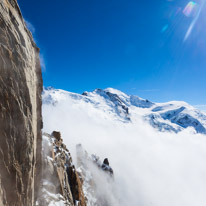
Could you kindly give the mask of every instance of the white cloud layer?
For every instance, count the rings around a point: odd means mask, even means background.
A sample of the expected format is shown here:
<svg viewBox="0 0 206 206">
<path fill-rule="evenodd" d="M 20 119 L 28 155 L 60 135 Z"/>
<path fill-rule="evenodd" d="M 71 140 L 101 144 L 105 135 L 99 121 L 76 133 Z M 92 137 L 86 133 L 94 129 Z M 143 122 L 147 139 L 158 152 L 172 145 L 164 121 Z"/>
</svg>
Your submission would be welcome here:
<svg viewBox="0 0 206 206">
<path fill-rule="evenodd" d="M 88 103 L 75 103 L 70 99 L 64 100 L 63 98 L 56 107 L 49 105 L 43 105 L 44 131 L 49 132 L 56 130 L 61 131 L 63 139 L 73 156 L 75 156 L 75 148 L 76 144 L 81 143 L 90 154 L 95 153 L 102 159 L 108 157 L 115 174 L 115 184 L 111 191 L 107 184 L 102 184 L 102 188 L 108 191 L 107 193 L 111 195 L 111 199 L 116 198 L 112 206 L 125 206 L 129 205 L 134 206 L 206 206 L 206 166 L 205 162 L 206 158 L 206 137 L 199 134 L 192 134 L 189 129 L 177 134 L 162 133 L 158 132 L 144 122 L 140 120 L 133 124 L 119 122 L 107 117 L 107 114 L 102 113 L 92 105 Z"/>
</svg>

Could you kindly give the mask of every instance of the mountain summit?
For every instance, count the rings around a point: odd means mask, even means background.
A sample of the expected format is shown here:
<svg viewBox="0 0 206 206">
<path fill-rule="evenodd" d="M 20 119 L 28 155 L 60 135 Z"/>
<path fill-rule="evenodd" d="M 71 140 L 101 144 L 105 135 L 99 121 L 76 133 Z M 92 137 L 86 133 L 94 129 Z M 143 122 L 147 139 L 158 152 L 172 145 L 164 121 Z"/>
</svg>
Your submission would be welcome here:
<svg viewBox="0 0 206 206">
<path fill-rule="evenodd" d="M 138 119 L 140 119 L 148 123 L 153 127 L 160 131 L 165 132 L 173 132 L 177 133 L 187 128 L 191 128 L 196 133 L 206 134 L 206 115 L 202 112 L 188 104 L 184 102 L 178 101 L 174 101 L 163 103 L 154 103 L 146 99 L 143 99 L 137 96 L 133 95 L 128 95 L 118 90 L 112 88 L 102 89 L 96 89 L 90 93 L 86 91 L 81 94 L 72 93 L 62 90 L 49 87 L 44 89 L 43 96 L 43 104 L 48 105 L 52 105 L 54 106 L 62 101 L 65 102 L 69 101 L 71 107 L 71 104 L 78 104 L 90 112 L 91 108 L 96 111 L 92 114 L 97 118 L 104 115 L 104 118 L 109 119 L 115 121 L 120 121 L 125 123 L 129 123 L 136 124 Z"/>
<path fill-rule="evenodd" d="M 78 94 L 52 88 L 44 89 L 43 96 L 43 112 L 44 126 L 43 130 L 50 133 L 54 129 L 61 132 L 65 143 L 68 147 L 71 153 L 78 172 L 80 173 L 84 180 L 82 186 L 85 195 L 88 202 L 88 206 L 93 206 L 93 203 L 101 201 L 105 205 L 115 206 L 136 205 L 147 205 L 162 206 L 166 205 L 171 206 L 192 206 L 196 205 L 197 201 L 199 206 L 204 206 L 206 201 L 205 196 L 205 188 L 202 174 L 205 174 L 206 168 L 204 163 L 206 151 L 206 141 L 205 137 L 206 119 L 205 114 L 186 103 L 175 101 L 163 103 L 155 103 L 137 96 L 129 95 L 117 90 L 111 88 L 105 89 L 96 89 L 91 92 L 85 92 Z M 91 158 L 85 158 L 79 161 L 76 148 L 77 144 L 82 144 L 84 149 L 88 152 L 83 152 L 87 157 L 87 154 L 94 154 L 92 161 L 96 160 L 98 168 L 102 168 L 102 161 L 108 159 L 114 173 L 114 177 L 108 179 L 101 170 L 96 170 L 96 165 L 91 164 Z M 182 191 L 186 191 L 184 195 L 180 195 Z M 95 184 L 95 189 L 90 186 Z M 191 198 L 189 194 L 194 194 Z"/>
</svg>

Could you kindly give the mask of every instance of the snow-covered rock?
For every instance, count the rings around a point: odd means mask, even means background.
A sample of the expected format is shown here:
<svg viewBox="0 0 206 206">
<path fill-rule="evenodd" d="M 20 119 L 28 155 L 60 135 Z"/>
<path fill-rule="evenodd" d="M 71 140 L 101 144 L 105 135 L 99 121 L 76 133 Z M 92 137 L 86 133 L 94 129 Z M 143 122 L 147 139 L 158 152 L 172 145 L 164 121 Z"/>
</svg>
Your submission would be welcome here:
<svg viewBox="0 0 206 206">
<path fill-rule="evenodd" d="M 42 179 L 42 184 L 36 205 L 37 206 L 47 206 L 45 205 L 54 206 L 60 206 L 64 205 L 73 206 L 87 206 L 84 194 L 82 188 L 82 183 L 80 180 L 79 176 L 73 163 L 71 155 L 69 151 L 64 143 L 60 132 L 53 131 L 51 135 L 47 133 L 43 133 L 43 139 L 42 146 L 43 144 L 42 159 L 42 166 L 43 170 Z"/>
</svg>

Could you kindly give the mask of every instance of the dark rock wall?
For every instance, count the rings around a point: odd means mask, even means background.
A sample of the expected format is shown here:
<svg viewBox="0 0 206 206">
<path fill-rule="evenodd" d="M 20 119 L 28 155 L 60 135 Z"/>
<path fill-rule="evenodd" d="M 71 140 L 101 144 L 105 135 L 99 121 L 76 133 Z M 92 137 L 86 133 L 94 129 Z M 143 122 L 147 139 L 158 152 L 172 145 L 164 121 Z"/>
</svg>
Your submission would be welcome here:
<svg viewBox="0 0 206 206">
<path fill-rule="evenodd" d="M 31 34 L 26 27 L 16 0 L 0 0 L 0 205 L 19 206 L 27 206 L 34 205 L 38 189 L 37 185 L 41 177 L 41 130 L 42 126 L 41 107 L 42 80 L 39 56 L 39 51 L 34 42 Z"/>
</svg>

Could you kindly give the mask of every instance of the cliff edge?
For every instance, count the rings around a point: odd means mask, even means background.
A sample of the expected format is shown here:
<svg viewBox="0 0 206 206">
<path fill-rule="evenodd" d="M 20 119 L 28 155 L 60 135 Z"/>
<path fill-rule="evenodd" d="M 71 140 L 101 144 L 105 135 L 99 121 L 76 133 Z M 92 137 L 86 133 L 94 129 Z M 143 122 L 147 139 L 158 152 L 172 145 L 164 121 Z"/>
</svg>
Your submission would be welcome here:
<svg viewBox="0 0 206 206">
<path fill-rule="evenodd" d="M 18 5 L 16 0 L 1 0 L 0 3 L 0 205 L 19 206 L 27 206 L 34 205 L 38 191 L 37 185 L 41 178 L 39 175 L 41 174 L 41 147 L 42 143 L 41 132 L 42 125 L 41 106 L 42 80 L 41 70 L 39 56 L 39 50 L 35 44 L 29 30 L 27 29 Z"/>
</svg>

